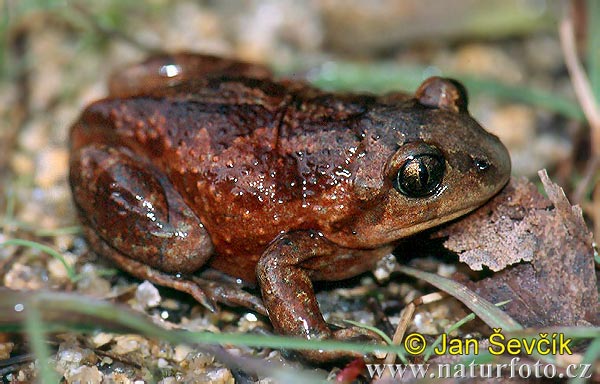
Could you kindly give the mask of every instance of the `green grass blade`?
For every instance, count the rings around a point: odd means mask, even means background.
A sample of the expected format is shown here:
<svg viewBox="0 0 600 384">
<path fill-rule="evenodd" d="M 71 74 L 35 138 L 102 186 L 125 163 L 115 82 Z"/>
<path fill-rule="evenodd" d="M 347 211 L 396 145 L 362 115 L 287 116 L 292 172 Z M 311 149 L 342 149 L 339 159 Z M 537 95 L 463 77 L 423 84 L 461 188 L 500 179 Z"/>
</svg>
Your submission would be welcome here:
<svg viewBox="0 0 600 384">
<path fill-rule="evenodd" d="M 600 339 L 600 327 L 567 327 L 555 326 L 557 327 L 531 328 L 507 332 L 507 337 L 522 337 L 537 336 L 541 333 L 551 334 L 553 333 L 566 335 L 565 337 L 576 339 Z"/>
<path fill-rule="evenodd" d="M 501 310 L 488 301 L 473 292 L 463 285 L 459 283 L 441 276 L 404 266 L 397 266 L 397 271 L 425 281 L 439 289 L 448 293 L 463 303 L 489 326 L 493 328 L 502 328 L 503 332 L 515 331 L 523 329 L 521 325 Z"/>
<path fill-rule="evenodd" d="M 575 120 L 584 121 L 585 117 L 579 105 L 574 101 L 551 92 L 526 86 L 512 85 L 506 84 L 498 81 L 486 79 L 465 75 L 457 75 L 456 78 L 463 82 L 470 93 L 480 93 L 490 95 L 500 99 L 527 104 L 554 112 Z"/>
<path fill-rule="evenodd" d="M 351 320 L 344 320 L 344 322 L 360 328 L 363 328 L 371 331 L 375 333 L 381 337 L 385 343 L 392 346 L 393 342 L 389 337 L 388 335 L 383 332 L 383 331 L 376 327 L 372 326 L 366 324 Z"/>
<path fill-rule="evenodd" d="M 443 334 L 438 336 L 434 342 L 428 347 L 423 356 L 423 360 L 426 361 L 430 358 L 434 351 L 437 346 L 441 343 L 443 335 L 448 335 L 459 328 L 463 325 L 475 319 L 477 317 L 473 312 L 458 321 L 448 328 Z M 502 306 L 511 301 L 509 300 L 494 304 L 498 307 Z"/>
<path fill-rule="evenodd" d="M 0 82 L 5 78 L 7 54 L 8 50 L 8 33 L 10 17 L 9 1 L 3 1 L 0 5 Z"/>
<path fill-rule="evenodd" d="M 44 384 L 50 384 L 59 383 L 59 379 L 49 364 L 50 360 L 50 353 L 45 341 L 45 326 L 41 319 L 40 311 L 34 306 L 28 306 L 27 309 L 28 315 L 25 319 L 25 329 L 29 337 L 31 348 L 38 362 L 38 382 Z"/>
<path fill-rule="evenodd" d="M 62 263 L 66 270 L 69 278 L 71 282 L 75 282 L 78 280 L 78 276 L 72 266 L 67 263 L 62 254 L 50 247 L 33 241 L 22 239 L 10 239 L 0 243 L 0 246 L 6 246 L 11 245 L 24 246 L 32 248 L 48 254 L 53 257 L 57 259 Z"/>
<path fill-rule="evenodd" d="M 596 0 L 588 0 L 586 4 L 587 8 L 587 70 L 592 90 L 594 96 L 598 107 L 600 108 L 600 80 L 600 1 Z"/>
<path fill-rule="evenodd" d="M 423 80 L 430 75 L 439 74 L 444 76 L 453 77 L 463 82 L 471 94 L 487 94 L 503 100 L 522 103 L 549 110 L 575 120 L 584 121 L 584 115 L 577 102 L 568 98 L 546 90 L 537 89 L 530 86 L 512 85 L 495 80 L 481 78 L 460 73 L 438 73 L 432 72 L 425 67 L 415 66 L 401 66 L 393 63 L 373 64 L 368 65 L 343 62 L 333 62 L 325 64 L 311 76 L 311 82 L 320 87 L 336 90 L 351 90 L 381 92 L 395 91 L 399 90 L 414 91 Z"/>
<path fill-rule="evenodd" d="M 35 235 L 43 237 L 52 237 L 64 235 L 73 235 L 82 234 L 82 230 L 81 226 L 76 225 L 70 226 L 57 228 L 53 229 L 39 229 L 34 232 Z"/>
<path fill-rule="evenodd" d="M 31 233 L 37 236 L 46 237 L 52 237 L 64 235 L 74 235 L 81 234 L 82 230 L 81 226 L 75 225 L 69 226 L 50 229 L 41 229 L 32 224 L 12 218 L 7 214 L 4 218 L 0 218 L 0 228 L 5 228 L 9 227 L 12 229 L 16 228 L 17 229 Z"/>
<path fill-rule="evenodd" d="M 580 366 L 584 364 L 589 364 L 593 367 L 595 362 L 600 360 L 600 338 L 597 338 L 590 344 L 581 361 Z M 587 381 L 585 378 L 577 376 L 579 377 L 570 380 L 569 383 L 572 384 L 582 384 Z"/>
<path fill-rule="evenodd" d="M 379 328 L 362 323 L 356 321 L 350 320 L 344 320 L 344 322 L 352 325 L 358 327 L 366 329 L 371 331 L 375 333 L 388 345 L 392 345 L 394 344 L 391 338 L 381 330 Z M 408 362 L 404 349 L 401 344 L 399 346 L 402 352 L 397 354 L 398 358 L 403 362 L 401 363 L 407 364 Z"/>
<path fill-rule="evenodd" d="M 101 326 L 108 331 L 125 332 L 133 331 L 177 343 L 192 343 L 222 345 L 227 344 L 238 346 L 263 347 L 282 349 L 336 350 L 369 353 L 380 351 L 398 353 L 402 352 L 400 346 L 350 342 L 330 340 L 312 340 L 272 335 L 238 334 L 180 331 L 169 331 L 157 326 L 151 322 L 147 318 L 125 308 L 84 296 L 55 292 L 33 292 L 25 294 L 0 287 L 0 313 L 6 314 L 0 318 L 0 330 L 15 329 L 23 320 L 23 313 L 18 313 L 13 310 L 14 305 L 25 301 L 34 303 L 44 315 L 43 319 L 71 327 L 76 327 L 92 320 L 99 327 Z"/>
<path fill-rule="evenodd" d="M 28 331 L 23 324 L 32 321 L 31 330 L 40 330 L 39 323 L 43 320 L 47 330 L 55 332 L 87 332 L 100 329 L 122 333 L 127 332 L 134 332 L 144 336 L 176 344 L 186 344 L 214 355 L 223 362 L 229 358 L 228 365 L 244 369 L 251 369 L 259 375 L 272 377 L 275 381 L 298 384 L 324 382 L 324 376 L 316 372 L 298 370 L 283 366 L 279 367 L 267 364 L 262 360 L 249 358 L 233 357 L 219 349 L 209 348 L 205 344 L 222 345 L 246 345 L 243 336 L 253 336 L 257 344 L 269 344 L 270 336 L 223 334 L 215 334 L 208 332 L 191 332 L 183 330 L 167 330 L 153 323 L 149 318 L 124 307 L 83 296 L 56 292 L 20 292 L 0 287 L 0 330 L 13 332 Z M 313 340 L 311 349 L 318 349 L 318 341 Z M 26 310 L 15 309 L 22 305 Z"/>
</svg>

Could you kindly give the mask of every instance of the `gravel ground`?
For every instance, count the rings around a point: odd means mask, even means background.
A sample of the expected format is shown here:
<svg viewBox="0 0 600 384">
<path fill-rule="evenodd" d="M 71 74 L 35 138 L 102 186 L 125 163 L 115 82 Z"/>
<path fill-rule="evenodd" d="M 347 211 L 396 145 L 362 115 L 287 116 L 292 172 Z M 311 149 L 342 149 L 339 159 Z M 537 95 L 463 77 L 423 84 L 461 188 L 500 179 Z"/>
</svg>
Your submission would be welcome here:
<svg viewBox="0 0 600 384">
<path fill-rule="evenodd" d="M 213 315 L 186 296 L 132 279 L 89 251 L 80 233 L 67 180 L 69 127 L 87 103 L 105 96 L 108 74 L 157 50 L 186 50 L 236 57 L 273 66 L 278 72 L 313 78 L 326 76 L 335 61 L 375 64 L 383 62 L 424 66 L 427 73 L 463 73 L 512 84 L 532 86 L 573 98 L 555 27 L 557 10 L 539 7 L 542 2 L 494 1 L 493 15 L 513 14 L 512 23 L 488 23 L 489 29 L 471 27 L 491 12 L 467 0 L 455 2 L 468 11 L 461 23 L 447 20 L 448 5 L 437 3 L 432 12 L 418 1 L 344 2 L 337 0 L 296 1 L 284 0 L 147 2 L 143 7 L 136 2 L 107 1 L 92 4 L 83 2 L 24 10 L 9 0 L 3 61 L 4 73 L 0 90 L 0 203 L 1 241 L 13 238 L 34 240 L 58 250 L 82 278 L 72 284 L 62 262 L 36 250 L 17 246 L 0 247 L 0 284 L 11 289 L 69 291 L 127 305 L 166 327 L 217 332 L 270 332 L 269 321 L 243 310 L 223 307 Z M 54 366 L 66 383 L 135 382 L 152 379 L 163 384 L 179 382 L 270 382 L 268 378 L 250 377 L 184 345 L 174 345 L 132 334 L 95 333 L 85 336 L 61 333 L 51 336 Z M 548 168 L 556 181 L 568 187 L 587 150 L 585 127 L 547 110 L 483 95 L 471 100 L 470 111 L 487 128 L 501 138 L 511 152 L 515 175 L 533 176 L 540 168 Z M 328 321 L 343 325 L 342 319 L 396 325 L 402 306 L 433 288 L 412 280 L 396 279 L 381 285 L 369 274 L 319 292 L 319 299 Z M 437 335 L 468 312 L 454 300 L 448 299 L 419 308 L 410 329 L 429 335 Z M 298 362 L 293 356 L 270 349 L 227 348 L 235 356 L 252 356 L 264 359 L 266 364 L 311 368 Z M 463 268 L 453 259 L 442 261 L 424 253 L 410 262 L 422 269 L 448 276 Z M 27 354 L 27 341 L 13 334 L 0 334 L 0 360 Z M 34 364 L 31 357 L 7 370 L 0 366 L 0 376 L 4 382 L 31 382 Z M 480 323 L 459 331 L 459 335 L 476 335 L 484 329 Z M 337 372 L 339 367 L 325 367 L 318 372 Z M 384 322 L 376 314 L 378 309 L 387 315 Z"/>
</svg>

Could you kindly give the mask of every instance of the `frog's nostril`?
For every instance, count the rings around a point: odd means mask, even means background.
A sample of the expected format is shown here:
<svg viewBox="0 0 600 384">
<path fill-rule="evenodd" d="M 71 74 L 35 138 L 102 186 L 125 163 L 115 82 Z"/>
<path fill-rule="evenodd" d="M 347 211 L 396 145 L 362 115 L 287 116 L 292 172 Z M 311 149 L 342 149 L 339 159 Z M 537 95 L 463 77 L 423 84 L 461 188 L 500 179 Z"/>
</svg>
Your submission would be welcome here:
<svg viewBox="0 0 600 384">
<path fill-rule="evenodd" d="M 481 158 L 474 158 L 473 161 L 475 166 L 477 170 L 481 172 L 485 171 L 490 167 L 490 163 L 486 160 Z"/>
</svg>

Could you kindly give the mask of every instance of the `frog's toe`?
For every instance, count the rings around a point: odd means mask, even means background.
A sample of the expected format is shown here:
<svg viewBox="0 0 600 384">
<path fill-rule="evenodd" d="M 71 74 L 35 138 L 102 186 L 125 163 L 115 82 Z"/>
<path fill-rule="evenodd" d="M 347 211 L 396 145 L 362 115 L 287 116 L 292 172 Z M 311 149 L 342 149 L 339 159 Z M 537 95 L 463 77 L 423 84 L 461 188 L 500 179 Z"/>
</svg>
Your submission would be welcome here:
<svg viewBox="0 0 600 384">
<path fill-rule="evenodd" d="M 298 352 L 301 358 L 312 363 L 319 364 L 343 362 L 347 362 L 359 358 L 365 359 L 369 357 L 361 352 L 351 351 L 345 351 L 335 350 L 331 351 L 321 350 L 303 350 Z M 376 333 L 361 327 L 349 327 L 333 331 L 327 335 L 323 335 L 323 340 L 332 340 L 345 341 L 359 343 L 380 344 L 384 340 Z"/>
<path fill-rule="evenodd" d="M 364 357 L 362 353 L 349 351 L 335 351 L 313 350 L 304 350 L 299 353 L 301 358 L 306 361 L 311 363 L 318 364 L 322 364 L 342 362 L 346 362 Z"/>
<path fill-rule="evenodd" d="M 343 328 L 332 332 L 330 338 L 331 339 L 342 341 L 370 343 L 375 344 L 380 344 L 383 340 L 378 334 L 364 328 L 352 326 L 354 327 Z M 308 361 L 316 363 L 327 363 L 344 361 L 348 361 L 359 358 L 367 358 L 363 353 L 351 351 L 326 351 L 320 350 L 318 351 L 302 351 L 301 356 Z"/>
<path fill-rule="evenodd" d="M 223 304 L 235 307 L 244 307 L 249 309 L 262 315 L 267 316 L 267 312 L 261 299 L 255 295 L 249 293 L 232 283 L 228 283 L 221 281 L 214 281 L 194 276 L 191 278 L 195 284 L 212 300 Z"/>
<path fill-rule="evenodd" d="M 383 341 L 379 335 L 374 332 L 364 328 L 353 326 L 352 327 L 344 328 L 332 332 L 332 338 L 338 340 L 351 341 L 355 341 L 357 342 L 361 341 L 379 343 Z"/>
</svg>

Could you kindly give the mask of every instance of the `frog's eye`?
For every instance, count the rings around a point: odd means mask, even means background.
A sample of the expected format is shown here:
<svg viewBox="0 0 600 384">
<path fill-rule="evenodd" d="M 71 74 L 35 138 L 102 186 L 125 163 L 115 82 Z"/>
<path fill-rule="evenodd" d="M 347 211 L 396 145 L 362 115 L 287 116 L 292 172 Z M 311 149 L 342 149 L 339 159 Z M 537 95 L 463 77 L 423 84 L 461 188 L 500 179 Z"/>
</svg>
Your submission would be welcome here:
<svg viewBox="0 0 600 384">
<path fill-rule="evenodd" d="M 394 182 L 394 187 L 401 193 L 409 197 L 425 197 L 430 195 L 437 191 L 442 181 L 445 170 L 445 161 L 441 154 L 427 153 L 412 155 L 408 157 L 397 173 Z"/>
</svg>

